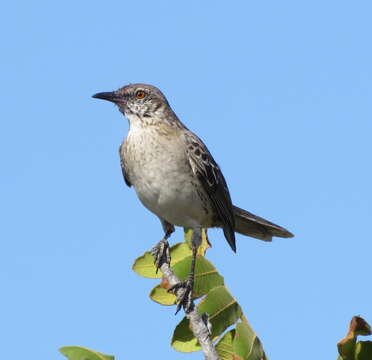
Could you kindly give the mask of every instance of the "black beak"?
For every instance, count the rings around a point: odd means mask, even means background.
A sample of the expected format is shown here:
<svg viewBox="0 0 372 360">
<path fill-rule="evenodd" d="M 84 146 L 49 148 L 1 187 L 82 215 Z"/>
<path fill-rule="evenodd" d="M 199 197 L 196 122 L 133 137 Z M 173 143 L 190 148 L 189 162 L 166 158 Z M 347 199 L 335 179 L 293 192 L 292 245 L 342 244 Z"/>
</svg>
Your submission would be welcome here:
<svg viewBox="0 0 372 360">
<path fill-rule="evenodd" d="M 92 96 L 94 98 L 106 100 L 115 103 L 122 102 L 123 100 L 121 97 L 116 94 L 116 92 L 100 92 L 102 93 L 97 93 Z"/>
</svg>

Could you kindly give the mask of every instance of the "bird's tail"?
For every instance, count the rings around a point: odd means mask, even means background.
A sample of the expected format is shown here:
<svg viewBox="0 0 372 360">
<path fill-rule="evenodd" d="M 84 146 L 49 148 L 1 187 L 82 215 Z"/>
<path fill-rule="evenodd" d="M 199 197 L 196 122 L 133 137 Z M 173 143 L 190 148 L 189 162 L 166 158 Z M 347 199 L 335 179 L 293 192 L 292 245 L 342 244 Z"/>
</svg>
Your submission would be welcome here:
<svg viewBox="0 0 372 360">
<path fill-rule="evenodd" d="M 285 229 L 260 217 L 238 207 L 233 206 L 233 210 L 235 218 L 235 231 L 241 234 L 245 235 L 266 241 L 272 241 L 273 236 L 285 238 L 289 238 L 295 236 Z"/>
</svg>

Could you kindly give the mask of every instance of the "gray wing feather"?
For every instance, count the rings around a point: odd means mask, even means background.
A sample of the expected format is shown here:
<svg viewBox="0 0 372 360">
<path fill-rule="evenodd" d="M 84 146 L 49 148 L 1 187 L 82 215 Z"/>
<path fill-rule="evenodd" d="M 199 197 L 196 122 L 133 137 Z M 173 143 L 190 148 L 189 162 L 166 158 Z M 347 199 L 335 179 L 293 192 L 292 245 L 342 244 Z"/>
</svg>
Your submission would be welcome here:
<svg viewBox="0 0 372 360">
<path fill-rule="evenodd" d="M 232 202 L 226 182 L 220 169 L 205 145 L 196 135 L 188 131 L 186 133 L 187 153 L 191 168 L 199 180 L 202 185 L 204 190 L 209 198 L 212 206 L 220 222 L 224 232 L 225 237 L 232 249 L 236 252 L 235 237 L 235 221 Z"/>
<path fill-rule="evenodd" d="M 128 172 L 125 169 L 125 163 L 123 154 L 123 150 L 124 142 L 119 148 L 120 163 L 124 180 L 127 186 L 129 187 L 133 186 L 132 185 L 130 181 L 128 176 Z"/>
</svg>

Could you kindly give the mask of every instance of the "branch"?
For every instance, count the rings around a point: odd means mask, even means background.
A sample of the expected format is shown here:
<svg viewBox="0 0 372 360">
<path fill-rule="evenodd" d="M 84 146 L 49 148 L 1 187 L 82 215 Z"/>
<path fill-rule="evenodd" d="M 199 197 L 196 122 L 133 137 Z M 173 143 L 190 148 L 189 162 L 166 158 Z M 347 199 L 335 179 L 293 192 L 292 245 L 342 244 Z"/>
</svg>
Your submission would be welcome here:
<svg viewBox="0 0 372 360">
<path fill-rule="evenodd" d="M 207 325 L 208 321 L 205 321 L 204 317 L 197 310 L 195 306 L 194 306 L 193 310 L 186 314 L 186 316 L 189 320 L 191 325 L 191 329 L 195 337 L 198 341 L 203 351 L 205 356 L 205 360 L 219 360 L 219 357 L 210 336 L 211 334 L 209 329 Z M 181 282 L 178 278 L 173 272 L 171 268 L 167 263 L 163 263 L 160 268 L 164 276 L 168 282 L 169 286 L 173 286 Z M 182 293 L 183 289 L 181 288 L 176 291 L 177 299 Z"/>
</svg>

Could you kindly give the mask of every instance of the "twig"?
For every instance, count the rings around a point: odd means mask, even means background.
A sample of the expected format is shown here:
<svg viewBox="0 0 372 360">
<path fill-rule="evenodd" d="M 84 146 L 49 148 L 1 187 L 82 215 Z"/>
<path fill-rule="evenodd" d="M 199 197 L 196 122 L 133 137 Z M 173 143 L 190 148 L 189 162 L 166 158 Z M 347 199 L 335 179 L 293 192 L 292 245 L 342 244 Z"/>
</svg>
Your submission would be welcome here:
<svg viewBox="0 0 372 360">
<path fill-rule="evenodd" d="M 218 354 L 211 339 L 210 332 L 208 328 L 207 323 L 203 317 L 197 310 L 195 306 L 194 306 L 193 310 L 186 314 L 186 316 L 189 320 L 191 325 L 191 329 L 195 337 L 198 341 L 203 351 L 205 356 L 205 360 L 219 360 Z M 173 272 L 171 268 L 167 263 L 163 263 L 160 268 L 164 276 L 167 280 L 170 286 L 173 286 L 181 282 L 178 278 Z M 176 292 L 176 296 L 178 297 L 183 290 L 184 289 L 178 289 Z"/>
</svg>

